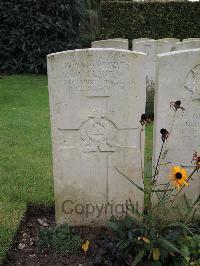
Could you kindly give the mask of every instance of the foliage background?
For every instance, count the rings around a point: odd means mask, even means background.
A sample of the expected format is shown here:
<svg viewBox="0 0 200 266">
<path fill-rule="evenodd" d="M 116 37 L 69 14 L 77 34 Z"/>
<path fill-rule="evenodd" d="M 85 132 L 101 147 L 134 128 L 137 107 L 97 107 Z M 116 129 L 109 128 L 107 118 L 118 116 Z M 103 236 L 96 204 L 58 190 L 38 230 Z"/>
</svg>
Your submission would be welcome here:
<svg viewBox="0 0 200 266">
<path fill-rule="evenodd" d="M 0 73 L 46 73 L 46 55 L 53 52 L 79 48 L 89 48 L 92 40 L 99 39 L 122 37 L 132 40 L 133 38 L 148 37 L 152 38 L 175 37 L 181 39 L 191 37 L 200 37 L 200 2 L 146 2 L 140 3 L 132 1 L 122 1 L 78 0 L 16 0 L 0 0 L 0 34 L 1 38 L 0 47 Z"/>
<path fill-rule="evenodd" d="M 80 29 L 80 39 L 82 48 L 86 48 L 91 47 L 91 42 L 95 41 L 96 39 L 96 34 L 98 30 L 99 21 L 100 15 L 100 1 L 102 0 L 79 0 L 83 2 L 84 14 L 84 22 L 81 24 Z"/>
<path fill-rule="evenodd" d="M 80 46 L 80 39 L 79 28 L 80 22 L 84 19 L 83 10 L 83 2 L 78 0 L 39 0 L 0 0 L 0 34 L 1 38 L 0 47 L 0 73 L 46 73 L 46 55 L 50 53 L 65 50 L 79 48 Z"/>
<path fill-rule="evenodd" d="M 101 1 L 101 26 L 98 35 L 98 39 L 114 38 L 119 37 L 127 38 L 131 40 L 135 38 L 147 37 L 156 39 L 160 38 L 169 37 L 180 38 L 180 39 L 192 37 L 200 37 L 200 2 L 145 2 L 141 3 L 130 1 Z"/>
</svg>

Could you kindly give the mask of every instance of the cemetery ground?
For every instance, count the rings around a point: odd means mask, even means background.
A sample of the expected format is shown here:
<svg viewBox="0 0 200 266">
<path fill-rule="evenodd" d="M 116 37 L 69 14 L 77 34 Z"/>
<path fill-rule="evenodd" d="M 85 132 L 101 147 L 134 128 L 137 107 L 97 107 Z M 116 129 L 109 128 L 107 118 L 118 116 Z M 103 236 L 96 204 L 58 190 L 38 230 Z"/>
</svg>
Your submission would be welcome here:
<svg viewBox="0 0 200 266">
<path fill-rule="evenodd" d="M 1 178 L 0 193 L 0 231 L 0 257 L 3 257 L 18 226 L 26 210 L 27 203 L 31 202 L 36 205 L 41 204 L 48 205 L 53 203 L 53 195 L 52 172 L 49 117 L 47 83 L 47 78 L 43 76 L 10 76 L 0 80 L 1 106 L 1 140 L 1 161 L 0 174 Z"/>
<path fill-rule="evenodd" d="M 38 75 L 12 75 L 14 76 L 1 77 L 0 82 L 0 128 L 1 136 L 0 141 L 1 145 L 0 166 L 0 264 L 7 252 L 21 222 L 26 213 L 28 204 L 31 204 L 27 217 L 33 224 L 37 228 L 42 227 L 37 223 L 37 218 L 41 215 L 47 219 L 50 224 L 54 223 L 53 209 L 48 209 L 54 206 L 53 187 L 51 145 L 48 96 L 47 77 Z M 146 141 L 145 164 L 150 170 L 152 149 L 152 123 L 146 127 Z M 20 229 L 27 228 L 26 224 L 22 224 Z M 96 237 L 101 234 L 101 231 L 95 232 Z M 90 232 L 91 237 L 94 237 L 94 232 Z M 37 208 L 34 206 L 42 206 L 42 208 Z M 85 233 L 87 236 L 88 232 L 86 229 Z M 39 209 L 39 214 L 35 211 Z"/>
</svg>

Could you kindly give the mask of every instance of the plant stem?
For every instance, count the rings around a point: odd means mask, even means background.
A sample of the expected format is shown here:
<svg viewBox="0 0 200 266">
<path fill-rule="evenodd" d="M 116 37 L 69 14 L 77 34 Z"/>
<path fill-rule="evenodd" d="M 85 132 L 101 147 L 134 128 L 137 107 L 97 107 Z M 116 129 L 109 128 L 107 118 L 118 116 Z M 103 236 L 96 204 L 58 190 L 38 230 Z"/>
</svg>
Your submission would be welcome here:
<svg viewBox="0 0 200 266">
<path fill-rule="evenodd" d="M 161 148 L 157 162 L 155 169 L 155 173 L 153 177 L 153 182 L 152 180 L 153 184 L 156 180 L 156 176 L 158 175 L 158 168 L 161 157 L 165 142 L 165 139 L 162 144 Z"/>
<path fill-rule="evenodd" d="M 140 155 L 141 163 L 142 177 L 143 181 L 144 179 L 144 168 L 143 159 L 142 144 L 142 135 L 143 127 L 141 127 L 140 132 Z"/>
<path fill-rule="evenodd" d="M 171 125 L 169 132 L 169 136 L 165 143 L 165 148 L 163 152 L 167 151 L 166 150 L 167 145 L 169 141 L 169 138 L 172 132 L 173 127 L 175 122 L 176 114 L 177 111 L 175 111 L 173 117 Z"/>
</svg>

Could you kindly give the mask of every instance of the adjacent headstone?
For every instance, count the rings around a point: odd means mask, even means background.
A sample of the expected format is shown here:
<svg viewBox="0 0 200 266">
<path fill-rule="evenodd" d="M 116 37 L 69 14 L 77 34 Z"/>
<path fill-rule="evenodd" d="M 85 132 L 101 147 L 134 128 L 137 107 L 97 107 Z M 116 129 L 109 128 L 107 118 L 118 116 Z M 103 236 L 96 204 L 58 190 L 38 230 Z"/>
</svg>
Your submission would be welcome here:
<svg viewBox="0 0 200 266">
<path fill-rule="evenodd" d="M 173 38 L 165 38 L 156 40 L 148 38 L 140 38 L 138 39 L 134 39 L 132 42 L 132 50 L 135 51 L 136 51 L 137 47 L 139 46 L 135 44 L 141 42 L 153 42 L 158 45 L 157 53 L 164 53 L 172 51 L 174 46 L 176 42 L 180 41 L 180 40 Z"/>
<path fill-rule="evenodd" d="M 112 48 L 119 49 L 128 50 L 129 46 L 128 41 L 128 39 L 119 38 L 115 38 L 113 39 L 101 40 L 92 42 L 92 48 Z"/>
<path fill-rule="evenodd" d="M 183 39 L 182 42 L 196 40 L 200 40 L 200 38 L 186 38 L 188 39 Z"/>
<path fill-rule="evenodd" d="M 164 149 L 164 156 L 161 160 L 161 164 L 159 177 L 158 181 L 162 184 L 169 182 L 170 166 L 181 166 L 185 167 L 189 175 L 194 169 L 194 166 L 191 162 L 194 153 L 196 152 L 200 153 L 200 49 L 195 49 L 193 50 L 181 51 L 160 55 L 159 54 L 157 86 L 155 103 L 154 142 L 154 165 L 156 165 L 162 144 L 160 130 L 165 127 L 169 132 L 174 118 L 174 111 L 170 107 L 170 103 L 180 100 L 182 105 L 185 109 L 185 111 L 178 110 L 174 121 L 174 125 L 167 143 L 167 145 Z M 183 199 L 183 193 L 185 193 L 190 202 L 194 202 L 200 193 L 200 173 L 198 171 L 190 181 L 190 185 L 181 191 L 178 201 L 180 203 Z M 184 206 L 180 204 L 179 206 Z"/>
<path fill-rule="evenodd" d="M 130 183 L 125 176 L 130 178 L 141 187 L 143 186 L 141 164 L 144 155 L 143 146 L 143 135 L 140 139 L 139 119 L 145 108 L 145 79 L 146 75 L 145 68 L 146 55 L 139 53 L 128 51 L 122 51 L 114 49 L 84 49 L 57 53 L 48 55 L 48 82 L 50 102 L 52 133 L 54 178 L 56 213 L 56 223 L 68 223 L 74 225 L 104 225 L 112 215 L 122 216 L 126 212 L 125 203 L 129 198 L 142 209 L 143 205 L 143 193 Z"/>
<path fill-rule="evenodd" d="M 116 40 L 127 41 L 128 43 L 128 39 L 122 38 L 114 38 L 109 40 Z"/>
<path fill-rule="evenodd" d="M 143 41 L 148 41 L 153 40 L 155 39 L 147 38 L 136 38 L 138 39 L 133 39 L 132 42 L 132 50 L 135 50 L 135 43 L 137 43 Z"/>
<path fill-rule="evenodd" d="M 158 44 L 156 40 L 146 40 L 144 41 L 136 42 L 134 48 L 136 52 L 142 52 L 147 54 L 147 68 L 146 85 L 147 91 L 151 91 L 155 89 L 156 71 L 157 60 L 158 48 Z"/>
<path fill-rule="evenodd" d="M 175 45 L 175 49 L 176 51 L 180 50 L 184 50 L 193 49 L 200 48 L 200 40 L 192 40 L 188 41 L 180 42 Z"/>
<path fill-rule="evenodd" d="M 174 38 L 161 38 L 163 39 L 158 39 L 158 41 L 168 41 L 172 43 L 174 45 L 176 43 L 180 42 L 180 39 Z"/>
<path fill-rule="evenodd" d="M 134 51 L 146 53 L 147 55 L 147 78 L 146 76 L 147 91 L 151 91 L 155 89 L 156 72 L 157 62 L 157 55 L 161 53 L 171 52 L 172 46 L 173 46 L 171 42 L 163 40 L 143 40 L 145 41 L 140 41 L 135 43 L 134 46 Z"/>
<path fill-rule="evenodd" d="M 166 53 L 170 52 L 174 50 L 174 45 L 171 41 L 162 39 L 158 39 L 160 40 L 157 40 L 158 46 L 158 54 L 161 53 Z"/>
<path fill-rule="evenodd" d="M 181 40 L 177 38 L 168 37 L 166 38 L 157 39 L 159 40 L 170 41 L 174 42 L 178 42 Z"/>
</svg>

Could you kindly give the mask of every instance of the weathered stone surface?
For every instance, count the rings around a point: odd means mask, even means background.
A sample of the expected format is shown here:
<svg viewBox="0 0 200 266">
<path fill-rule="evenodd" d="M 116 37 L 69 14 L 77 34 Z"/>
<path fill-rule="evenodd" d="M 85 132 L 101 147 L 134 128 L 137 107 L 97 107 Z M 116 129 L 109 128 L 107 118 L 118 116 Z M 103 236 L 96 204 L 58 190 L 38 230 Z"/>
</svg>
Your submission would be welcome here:
<svg viewBox="0 0 200 266">
<path fill-rule="evenodd" d="M 175 48 L 176 51 L 180 50 L 184 50 L 193 49 L 200 48 L 200 40 L 191 40 L 187 41 L 176 43 Z"/>
<path fill-rule="evenodd" d="M 147 91 L 151 91 L 155 89 L 156 70 L 157 58 L 158 48 L 158 44 L 156 40 L 146 40 L 144 41 L 136 42 L 135 45 L 135 51 L 138 52 L 142 52 L 147 54 L 147 68 L 146 85 Z"/>
<path fill-rule="evenodd" d="M 172 51 L 175 45 L 175 43 L 179 41 L 178 39 L 170 38 L 165 38 L 156 40 L 148 38 L 142 38 L 138 39 L 134 39 L 132 42 L 132 50 L 135 51 L 138 49 L 138 43 L 142 42 L 142 43 L 146 42 L 148 43 L 152 43 L 153 46 L 156 46 L 157 44 L 157 54 L 159 53 L 163 53 L 170 52 Z"/>
<path fill-rule="evenodd" d="M 160 168 L 159 182 L 162 184 L 167 183 L 170 179 L 169 177 L 170 167 L 176 165 L 185 167 L 189 175 L 194 170 L 194 166 L 191 162 L 194 153 L 196 152 L 200 153 L 200 49 L 193 49 L 195 50 L 181 51 L 160 55 L 159 56 L 159 63 L 158 80 L 156 93 L 155 110 L 154 146 L 154 166 L 158 158 L 162 143 L 161 138 L 160 129 L 165 128 L 171 133 L 166 146 L 164 149 L 164 158 L 161 159 L 161 164 L 164 163 Z M 178 202 L 183 201 L 183 194 L 185 193 L 189 200 L 194 202 L 200 192 L 200 172 L 195 174 L 191 181 L 189 187 L 185 187 L 178 198 Z M 171 132 L 171 127 L 175 112 L 170 107 L 170 103 L 180 100 L 182 105 L 185 109 L 185 111 L 178 110 L 176 114 L 173 127 Z M 183 206 L 183 204 L 178 206 Z"/>
<path fill-rule="evenodd" d="M 134 46 L 134 51 L 141 52 L 143 52 L 147 54 L 147 72 L 146 83 L 147 91 L 151 91 L 155 89 L 156 72 L 157 62 L 157 55 L 161 53 L 170 52 L 173 46 L 171 42 L 162 39 L 160 40 L 152 40 L 148 39 L 146 40 L 140 41 L 135 43 Z"/>
<path fill-rule="evenodd" d="M 128 42 L 128 39 L 122 38 L 114 38 L 109 40 L 119 40 Z"/>
<path fill-rule="evenodd" d="M 101 40 L 92 42 L 92 48 L 112 48 L 119 49 L 128 50 L 128 39 L 119 38 L 115 38 L 113 39 Z"/>
<path fill-rule="evenodd" d="M 163 39 L 159 39 L 158 41 L 157 39 L 158 47 L 158 54 L 161 53 L 166 53 L 170 52 L 174 50 L 174 45 L 172 41 L 167 40 Z"/>
<path fill-rule="evenodd" d="M 178 42 L 181 40 L 177 38 L 172 38 L 168 37 L 170 38 L 162 38 L 157 40 L 159 40 L 170 41 L 174 43 Z"/>
<path fill-rule="evenodd" d="M 76 225 L 90 224 L 99 225 L 104 224 L 112 215 L 122 215 L 122 205 L 130 198 L 142 208 L 143 204 L 143 194 L 122 175 L 127 175 L 139 185 L 143 186 L 141 166 L 141 155 L 143 159 L 143 135 L 140 144 L 139 122 L 141 114 L 145 111 L 145 67 L 146 56 L 141 53 L 136 53 L 129 51 L 121 51 L 113 49 L 84 49 L 57 53 L 48 55 L 48 82 L 50 102 L 52 133 L 55 195 L 57 224 L 66 222 Z"/>
<path fill-rule="evenodd" d="M 167 41 L 168 42 L 168 46 L 167 43 L 164 43 L 164 50 L 160 52 L 162 53 L 172 51 L 176 50 L 175 49 L 176 43 L 180 42 L 180 39 L 174 38 L 161 38 L 163 39 L 158 39 L 158 41 L 161 45 L 162 43 Z M 170 46 L 169 44 L 170 42 Z"/>
<path fill-rule="evenodd" d="M 179 40 L 181 39 L 173 38 L 161 38 L 163 39 L 158 39 L 158 41 L 168 41 L 172 43 L 173 45 L 181 41 Z"/>
<path fill-rule="evenodd" d="M 155 39 L 147 38 L 136 38 L 138 39 L 133 39 L 132 42 L 132 50 L 135 50 L 135 44 L 139 42 L 146 41 L 151 41 L 149 40 L 153 41 Z"/>
<path fill-rule="evenodd" d="M 186 38 L 188 39 L 183 39 L 182 42 L 187 41 L 196 40 L 200 40 L 200 38 Z"/>
</svg>

